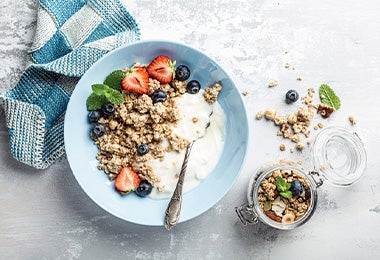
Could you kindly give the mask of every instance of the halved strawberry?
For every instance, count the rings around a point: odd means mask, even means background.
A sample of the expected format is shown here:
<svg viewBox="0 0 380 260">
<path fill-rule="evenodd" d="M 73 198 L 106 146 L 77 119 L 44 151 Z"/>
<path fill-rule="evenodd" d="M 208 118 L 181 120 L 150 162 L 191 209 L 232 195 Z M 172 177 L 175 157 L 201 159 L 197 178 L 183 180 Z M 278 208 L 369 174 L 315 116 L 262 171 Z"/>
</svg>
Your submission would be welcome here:
<svg viewBox="0 0 380 260">
<path fill-rule="evenodd" d="M 169 57 L 165 56 L 157 56 L 147 67 L 147 71 L 150 77 L 151 77 L 157 80 L 161 83 L 165 84 L 171 82 L 175 74 L 175 61 L 172 61 Z"/>
<path fill-rule="evenodd" d="M 124 166 L 119 172 L 115 180 L 115 188 L 123 195 L 124 195 L 132 191 L 136 190 L 139 185 L 141 181 L 138 175 L 130 168 L 126 166 Z"/>
<path fill-rule="evenodd" d="M 122 88 L 129 91 L 138 93 L 143 94 L 147 94 L 149 89 L 149 76 L 146 70 L 141 68 L 131 68 L 133 69 L 129 69 L 126 71 L 126 75 L 123 79 L 121 83 L 122 84 Z"/>
</svg>

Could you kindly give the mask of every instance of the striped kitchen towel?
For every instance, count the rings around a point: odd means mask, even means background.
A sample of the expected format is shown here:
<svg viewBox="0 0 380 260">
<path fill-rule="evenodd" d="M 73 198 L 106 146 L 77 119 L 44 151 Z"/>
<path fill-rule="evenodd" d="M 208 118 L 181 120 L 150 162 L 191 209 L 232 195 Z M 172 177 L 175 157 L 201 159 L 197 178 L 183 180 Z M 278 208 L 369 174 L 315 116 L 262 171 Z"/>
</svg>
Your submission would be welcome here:
<svg viewBox="0 0 380 260">
<path fill-rule="evenodd" d="M 119 0 L 39 0 L 36 34 L 30 52 L 32 63 L 28 66 L 15 87 L 2 94 L 12 155 L 18 160 L 33 167 L 40 169 L 46 168 L 64 154 L 64 136 L 63 132 L 64 120 L 64 114 L 71 94 L 78 80 L 91 65 L 108 52 L 119 46 L 138 40 L 140 36 L 138 25 Z"/>
</svg>

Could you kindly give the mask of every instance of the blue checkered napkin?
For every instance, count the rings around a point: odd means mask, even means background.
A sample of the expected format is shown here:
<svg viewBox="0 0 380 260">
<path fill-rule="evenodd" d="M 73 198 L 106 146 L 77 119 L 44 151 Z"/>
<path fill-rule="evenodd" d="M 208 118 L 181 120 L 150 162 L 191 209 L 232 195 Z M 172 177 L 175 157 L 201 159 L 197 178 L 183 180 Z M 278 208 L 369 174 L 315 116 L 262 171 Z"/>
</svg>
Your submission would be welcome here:
<svg viewBox="0 0 380 260">
<path fill-rule="evenodd" d="M 138 25 L 119 0 L 39 0 L 37 27 L 33 44 L 30 51 L 30 56 L 33 61 L 31 65 L 27 67 L 16 86 L 2 94 L 10 142 L 11 152 L 16 159 L 35 168 L 43 169 L 50 165 L 64 153 L 64 137 L 63 133 L 64 113 L 71 94 L 78 80 L 91 65 L 109 51 L 124 44 L 138 40 L 140 36 Z"/>
</svg>

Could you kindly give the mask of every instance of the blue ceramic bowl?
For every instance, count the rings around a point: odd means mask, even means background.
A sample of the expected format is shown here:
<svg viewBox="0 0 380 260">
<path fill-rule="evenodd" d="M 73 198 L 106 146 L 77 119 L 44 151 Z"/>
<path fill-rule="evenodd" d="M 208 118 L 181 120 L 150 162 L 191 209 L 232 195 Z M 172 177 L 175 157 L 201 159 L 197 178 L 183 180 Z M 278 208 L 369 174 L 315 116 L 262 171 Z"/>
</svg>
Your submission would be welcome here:
<svg viewBox="0 0 380 260">
<path fill-rule="evenodd" d="M 116 192 L 113 185 L 104 172 L 97 169 L 98 162 L 95 157 L 97 153 L 97 148 L 89 137 L 89 124 L 87 120 L 86 100 L 91 92 L 91 84 L 101 83 L 110 72 L 130 66 L 135 62 L 148 63 L 159 55 L 166 55 L 176 60 L 177 64 L 184 64 L 192 69 L 192 78 L 196 78 L 203 86 L 208 86 L 220 81 L 223 89 L 218 99 L 226 114 L 226 134 L 224 148 L 220 159 L 213 172 L 195 188 L 184 194 L 181 214 L 179 222 L 191 219 L 205 212 L 217 203 L 229 190 L 236 180 L 244 162 L 247 148 L 248 136 L 248 123 L 245 108 L 240 93 L 226 72 L 214 61 L 199 51 L 185 45 L 166 41 L 142 41 L 127 45 L 119 48 L 106 55 L 97 62 L 86 72 L 78 83 L 72 95 L 67 108 L 64 127 L 65 147 L 69 163 L 76 180 L 91 199 L 106 211 L 122 219 L 130 222 L 144 225 L 159 226 L 163 225 L 165 211 L 170 199 L 156 200 L 148 198 L 140 198 L 133 193 L 123 196 Z"/>
</svg>

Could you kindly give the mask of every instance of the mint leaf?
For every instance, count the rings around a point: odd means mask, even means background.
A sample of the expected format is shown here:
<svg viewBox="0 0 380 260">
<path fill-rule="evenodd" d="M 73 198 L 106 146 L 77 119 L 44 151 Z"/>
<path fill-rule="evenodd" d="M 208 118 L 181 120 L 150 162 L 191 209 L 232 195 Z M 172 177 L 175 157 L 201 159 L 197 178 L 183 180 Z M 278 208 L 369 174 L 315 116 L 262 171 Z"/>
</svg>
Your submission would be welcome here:
<svg viewBox="0 0 380 260">
<path fill-rule="evenodd" d="M 108 88 L 105 93 L 105 97 L 106 97 L 108 101 L 114 104 L 122 104 L 124 102 L 124 98 L 122 94 L 117 90 L 110 88 Z"/>
<path fill-rule="evenodd" d="M 285 184 L 287 184 L 284 179 L 280 177 L 276 177 L 276 185 L 277 189 L 279 192 L 283 192 L 287 191 L 290 187 L 287 190 L 287 185 Z"/>
<path fill-rule="evenodd" d="M 119 92 L 117 91 L 115 92 L 111 95 L 107 96 L 108 101 L 116 105 L 122 104 L 124 102 L 124 98 L 122 94 Z"/>
<path fill-rule="evenodd" d="M 117 90 L 121 88 L 121 83 L 123 78 L 125 77 L 125 73 L 121 70 L 117 70 L 108 75 L 104 81 L 104 84 L 107 85 L 112 88 Z"/>
<path fill-rule="evenodd" d="M 284 192 L 280 192 L 280 195 L 283 197 L 288 199 L 292 197 L 292 192 L 291 191 L 288 191 Z"/>
<path fill-rule="evenodd" d="M 333 110 L 337 110 L 340 108 L 341 104 L 339 97 L 338 97 L 330 86 L 326 84 L 322 84 L 319 89 L 319 93 L 320 99 L 322 103 L 333 108 L 335 109 Z"/>
<path fill-rule="evenodd" d="M 94 84 L 93 83 L 92 88 L 93 93 L 94 93 L 98 95 L 102 95 L 110 88 L 106 85 L 102 84 Z"/>
<path fill-rule="evenodd" d="M 104 104 L 108 101 L 107 100 L 104 95 L 97 95 L 97 94 L 93 92 L 87 99 L 86 102 L 87 110 L 97 110 L 101 108 L 102 108 L 103 104 Z"/>
</svg>

